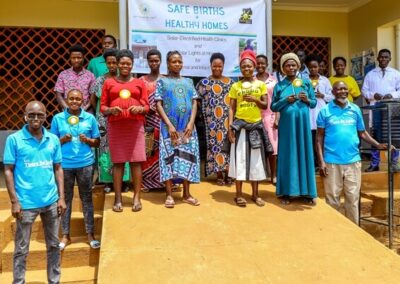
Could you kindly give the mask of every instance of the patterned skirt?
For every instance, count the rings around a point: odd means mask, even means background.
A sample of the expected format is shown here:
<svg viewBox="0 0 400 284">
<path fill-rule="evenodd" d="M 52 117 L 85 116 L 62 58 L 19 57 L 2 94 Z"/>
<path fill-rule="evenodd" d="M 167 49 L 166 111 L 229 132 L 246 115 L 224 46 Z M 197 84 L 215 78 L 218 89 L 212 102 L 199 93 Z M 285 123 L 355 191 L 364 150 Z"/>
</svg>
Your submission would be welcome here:
<svg viewBox="0 0 400 284">
<path fill-rule="evenodd" d="M 160 134 L 160 181 L 162 182 L 173 179 L 184 179 L 194 183 L 200 183 L 200 159 L 197 132 L 194 130 L 188 143 L 175 146 L 172 143 L 170 138 L 164 138 Z"/>
</svg>

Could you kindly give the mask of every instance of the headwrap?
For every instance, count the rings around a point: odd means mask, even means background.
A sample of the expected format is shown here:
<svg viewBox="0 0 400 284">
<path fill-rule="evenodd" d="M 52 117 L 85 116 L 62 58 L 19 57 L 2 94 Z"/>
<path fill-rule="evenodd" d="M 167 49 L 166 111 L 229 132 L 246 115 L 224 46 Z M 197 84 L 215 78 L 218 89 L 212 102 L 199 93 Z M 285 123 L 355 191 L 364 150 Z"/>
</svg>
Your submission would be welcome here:
<svg viewBox="0 0 400 284">
<path fill-rule="evenodd" d="M 245 50 L 241 53 L 240 58 L 240 64 L 244 59 L 248 59 L 251 60 L 254 64 L 255 66 L 256 64 L 256 53 L 255 55 L 254 51 L 250 50 Z"/>
<path fill-rule="evenodd" d="M 280 66 L 281 72 L 285 74 L 283 68 L 284 64 L 289 60 L 294 60 L 297 64 L 299 69 L 301 66 L 301 65 L 300 61 L 298 57 L 295 53 L 287 53 L 282 56 L 280 62 Z"/>
</svg>

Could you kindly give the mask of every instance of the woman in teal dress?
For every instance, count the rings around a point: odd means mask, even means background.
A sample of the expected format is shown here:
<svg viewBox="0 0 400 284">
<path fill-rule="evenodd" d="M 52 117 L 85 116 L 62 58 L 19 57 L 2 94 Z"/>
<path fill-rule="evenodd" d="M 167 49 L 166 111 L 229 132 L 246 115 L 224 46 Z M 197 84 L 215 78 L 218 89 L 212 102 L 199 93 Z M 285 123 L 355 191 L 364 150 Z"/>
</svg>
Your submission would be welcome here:
<svg viewBox="0 0 400 284">
<path fill-rule="evenodd" d="M 297 197 L 303 197 L 307 204 L 314 205 L 317 196 L 311 130 L 310 131 L 309 108 L 314 108 L 317 103 L 311 82 L 307 79 L 301 79 L 297 78 L 297 74 L 300 67 L 300 62 L 297 56 L 291 52 L 282 56 L 280 63 L 281 69 L 287 77 L 275 85 L 271 107 L 272 111 L 280 113 L 280 118 L 278 132 L 278 149 L 277 182 L 276 193 L 281 199 L 282 204 L 289 204 L 291 199 Z"/>
<path fill-rule="evenodd" d="M 157 110 L 161 118 L 159 143 L 160 151 L 160 181 L 165 182 L 167 195 L 165 205 L 168 208 L 173 208 L 175 204 L 172 194 L 172 181 L 175 179 L 183 179 L 183 202 L 197 207 L 201 203 L 191 195 L 189 188 L 191 183 L 200 183 L 200 160 L 198 140 L 196 129 L 194 125 L 197 109 L 197 102 L 198 96 L 191 79 L 179 76 L 183 66 L 182 55 L 177 51 L 170 51 L 167 55 L 168 76 L 158 79 L 156 87 L 155 100 L 157 103 Z"/>
</svg>

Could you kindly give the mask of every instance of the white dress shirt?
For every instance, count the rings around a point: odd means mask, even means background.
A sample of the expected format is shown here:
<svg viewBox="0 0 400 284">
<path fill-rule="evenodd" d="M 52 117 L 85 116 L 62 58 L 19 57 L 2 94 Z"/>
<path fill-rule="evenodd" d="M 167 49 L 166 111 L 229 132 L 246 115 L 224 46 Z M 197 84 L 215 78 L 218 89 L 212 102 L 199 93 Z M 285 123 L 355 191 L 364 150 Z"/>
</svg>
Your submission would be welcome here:
<svg viewBox="0 0 400 284">
<path fill-rule="evenodd" d="M 315 108 L 314 109 L 310 109 L 310 122 L 311 130 L 316 130 L 317 128 L 316 121 L 320 110 L 328 103 L 332 100 L 334 99 L 334 97 L 332 93 L 332 88 L 329 80 L 327 77 L 320 75 L 318 79 L 318 83 L 314 89 L 315 93 L 320 93 L 324 95 L 324 98 L 317 98 L 317 104 Z"/>
<path fill-rule="evenodd" d="M 382 95 L 391 94 L 393 98 L 398 99 L 400 98 L 400 72 L 390 67 L 385 68 L 385 72 L 384 76 L 382 70 L 379 66 L 368 72 L 365 77 L 361 92 L 364 97 L 369 101 L 372 106 L 377 102 L 374 98 L 374 94 L 378 93 Z"/>
</svg>

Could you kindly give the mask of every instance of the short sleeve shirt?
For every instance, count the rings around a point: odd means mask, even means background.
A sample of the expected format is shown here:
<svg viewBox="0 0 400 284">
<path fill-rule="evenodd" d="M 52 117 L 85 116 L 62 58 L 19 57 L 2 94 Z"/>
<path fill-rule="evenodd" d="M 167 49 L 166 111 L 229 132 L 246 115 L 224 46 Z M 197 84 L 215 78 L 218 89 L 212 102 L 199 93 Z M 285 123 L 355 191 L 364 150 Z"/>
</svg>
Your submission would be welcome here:
<svg viewBox="0 0 400 284">
<path fill-rule="evenodd" d="M 69 69 L 62 71 L 58 77 L 54 90 L 58 92 L 63 94 L 65 99 L 70 89 L 77 89 L 81 91 L 83 95 L 84 101 L 86 104 L 89 100 L 90 96 L 90 90 L 92 86 L 95 82 L 95 76 L 89 71 L 84 68 L 77 74 L 71 67 Z"/>
<path fill-rule="evenodd" d="M 58 200 L 58 188 L 55 180 L 54 165 L 62 162 L 61 146 L 58 137 L 52 134 L 43 128 L 43 138 L 39 141 L 29 133 L 27 124 L 22 129 L 7 137 L 4 153 L 4 159 L 3 163 L 6 165 L 14 165 L 14 182 L 17 197 L 21 205 L 22 209 L 30 209 L 46 207 L 52 204 Z"/>
<path fill-rule="evenodd" d="M 364 131 L 365 127 L 361 111 L 359 107 L 352 103 L 348 102 L 344 108 L 339 107 L 333 100 L 320 110 L 317 119 L 317 127 L 325 129 L 324 146 L 324 160 L 326 163 L 337 164 L 350 164 L 361 160 L 359 152 L 359 140 L 358 131 Z"/>
<path fill-rule="evenodd" d="M 94 74 L 95 78 L 97 78 L 104 75 L 109 71 L 106 64 L 104 57 L 102 55 L 91 59 L 89 62 L 88 67 L 87 69 Z"/>
<path fill-rule="evenodd" d="M 65 143 L 61 146 L 62 154 L 62 167 L 66 169 L 72 169 L 85 167 L 94 164 L 94 153 L 89 145 L 80 141 L 79 135 L 82 134 L 91 139 L 100 137 L 97 121 L 93 115 L 82 110 L 79 116 L 79 123 L 71 125 L 68 120 L 71 116 L 67 109 L 62 112 L 54 116 L 51 125 L 51 132 L 60 138 L 70 133 L 72 137 L 72 141 Z"/>
<path fill-rule="evenodd" d="M 243 120 L 249 123 L 253 123 L 257 122 L 261 120 L 261 113 L 259 107 L 253 102 L 248 102 L 243 100 L 243 95 L 252 95 L 258 99 L 262 96 L 267 94 L 267 87 L 265 83 L 259 80 L 255 80 L 252 82 L 245 82 L 239 81 L 233 84 L 229 92 L 229 98 L 237 100 L 236 109 L 236 113 L 235 117 Z"/>
</svg>

